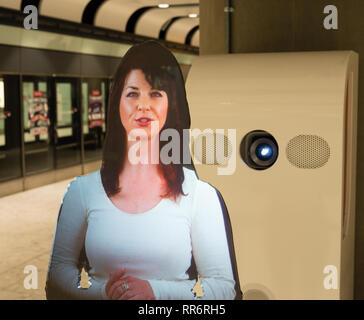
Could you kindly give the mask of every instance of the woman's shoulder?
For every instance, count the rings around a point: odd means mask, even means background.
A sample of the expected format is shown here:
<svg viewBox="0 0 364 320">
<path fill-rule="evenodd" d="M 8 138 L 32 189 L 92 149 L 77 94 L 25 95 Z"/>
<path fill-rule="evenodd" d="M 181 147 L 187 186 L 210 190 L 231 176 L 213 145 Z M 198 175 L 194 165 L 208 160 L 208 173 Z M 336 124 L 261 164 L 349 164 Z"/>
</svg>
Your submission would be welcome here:
<svg viewBox="0 0 364 320">
<path fill-rule="evenodd" d="M 184 177 L 184 181 L 182 185 L 182 190 L 183 188 L 184 193 L 194 193 L 194 191 L 198 183 L 198 179 L 197 175 L 195 171 L 186 167 L 183 167 Z"/>
<path fill-rule="evenodd" d="M 186 182 L 187 181 L 195 181 L 197 180 L 197 176 L 194 170 L 190 169 L 186 167 L 183 167 L 183 170 Z"/>
<path fill-rule="evenodd" d="M 188 185 L 189 189 L 193 189 L 194 193 L 209 195 L 215 194 L 216 192 L 216 188 L 206 181 L 199 179 L 195 171 L 196 170 L 189 169 L 185 167 L 182 169 L 184 170 L 185 178 L 186 185 Z"/>
<path fill-rule="evenodd" d="M 85 185 L 86 186 L 90 184 L 94 184 L 98 182 L 98 179 L 100 174 L 100 170 L 98 170 L 93 172 L 81 175 L 75 177 L 73 181 L 77 181 L 80 185 L 81 186 Z"/>
<path fill-rule="evenodd" d="M 74 192 L 77 188 L 80 191 L 78 192 L 85 193 L 86 188 L 89 191 L 93 186 L 97 186 L 99 174 L 99 170 L 97 170 L 97 171 L 82 175 L 76 176 L 70 181 L 67 187 L 66 193 L 70 191 Z M 86 194 L 88 193 L 87 191 Z"/>
<path fill-rule="evenodd" d="M 208 182 L 199 178 L 198 177 L 194 170 L 190 170 L 187 172 L 194 181 L 194 189 L 190 199 L 192 203 L 192 216 L 196 216 L 196 214 L 209 220 L 215 214 L 219 215 L 221 212 L 221 195 L 218 190 L 218 189 Z"/>
<path fill-rule="evenodd" d="M 79 176 L 75 176 L 69 183 L 66 191 L 63 197 L 62 203 L 65 200 L 80 203 L 84 206 L 88 208 L 90 199 L 95 198 L 99 192 L 99 186 L 98 182 L 99 178 L 99 170 L 93 172 Z"/>
</svg>

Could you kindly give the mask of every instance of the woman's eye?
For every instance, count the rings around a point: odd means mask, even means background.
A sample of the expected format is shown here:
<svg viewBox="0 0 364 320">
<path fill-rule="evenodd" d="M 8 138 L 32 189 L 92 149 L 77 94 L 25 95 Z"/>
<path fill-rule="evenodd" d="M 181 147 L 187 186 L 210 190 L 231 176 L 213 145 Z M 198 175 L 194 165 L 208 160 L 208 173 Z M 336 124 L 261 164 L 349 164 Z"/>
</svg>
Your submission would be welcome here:
<svg viewBox="0 0 364 320">
<path fill-rule="evenodd" d="M 155 97 L 162 97 L 162 94 L 159 92 L 155 91 L 154 93 L 153 91 L 151 95 Z"/>
<path fill-rule="evenodd" d="M 135 92 L 129 92 L 127 95 L 127 97 L 133 97 L 137 96 L 137 93 Z"/>
</svg>

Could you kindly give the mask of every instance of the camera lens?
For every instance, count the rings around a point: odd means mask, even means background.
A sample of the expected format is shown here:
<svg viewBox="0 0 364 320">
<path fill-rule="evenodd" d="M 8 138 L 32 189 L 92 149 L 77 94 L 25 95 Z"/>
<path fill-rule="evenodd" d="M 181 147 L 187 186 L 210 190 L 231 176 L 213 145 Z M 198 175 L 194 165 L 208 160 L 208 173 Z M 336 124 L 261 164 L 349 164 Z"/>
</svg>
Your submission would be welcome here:
<svg viewBox="0 0 364 320">
<path fill-rule="evenodd" d="M 240 154 L 245 164 L 252 168 L 257 170 L 261 170 L 266 169 L 273 165 L 277 159 L 278 155 L 278 145 L 276 141 L 272 135 L 265 131 L 261 130 L 255 130 L 248 133 L 243 139 L 240 145 Z"/>
<path fill-rule="evenodd" d="M 263 144 L 259 144 L 256 149 L 256 154 L 259 159 L 263 161 L 268 160 L 273 155 L 273 151 L 272 147 L 268 144 L 262 143 Z"/>
</svg>

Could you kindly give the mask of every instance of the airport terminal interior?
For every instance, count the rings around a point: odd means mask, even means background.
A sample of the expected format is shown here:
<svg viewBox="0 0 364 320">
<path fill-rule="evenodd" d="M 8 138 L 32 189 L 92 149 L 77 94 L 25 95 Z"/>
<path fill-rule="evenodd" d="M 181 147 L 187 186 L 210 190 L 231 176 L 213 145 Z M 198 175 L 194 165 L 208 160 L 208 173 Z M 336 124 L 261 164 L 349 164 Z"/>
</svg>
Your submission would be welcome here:
<svg viewBox="0 0 364 320">
<path fill-rule="evenodd" d="M 334 293 L 328 289 L 303 290 L 305 295 L 295 291 L 300 284 L 278 288 L 275 281 L 268 280 L 278 265 L 266 263 L 267 277 L 250 276 L 250 268 L 243 266 L 245 255 L 240 234 L 239 224 L 229 192 L 216 180 L 231 217 L 241 286 L 246 299 L 364 299 L 364 199 L 361 195 L 364 191 L 364 87 L 363 73 L 364 57 L 364 27 L 363 22 L 364 2 L 334 0 L 330 2 L 337 10 L 339 23 L 335 30 L 325 29 L 323 21 L 331 11 L 324 12 L 326 1 L 306 0 L 257 1 L 253 0 L 42 0 L 0 0 L 0 285 L 0 300 L 46 300 L 45 285 L 55 228 L 62 198 L 69 184 L 75 177 L 85 175 L 100 169 L 104 142 L 108 126 L 108 105 L 114 74 L 125 53 L 134 45 L 149 40 L 157 40 L 173 53 L 181 69 L 190 105 L 192 125 L 198 125 L 198 115 L 199 93 L 211 90 L 193 90 L 204 83 L 212 84 L 211 75 L 230 81 L 223 68 L 218 73 L 218 62 L 226 63 L 228 55 L 242 55 L 242 70 L 233 75 L 237 81 L 246 81 L 247 89 L 232 93 L 236 86 L 227 87 L 226 94 L 243 94 L 250 90 L 258 93 L 261 87 L 249 87 L 250 83 L 238 73 L 251 72 L 250 65 L 265 65 L 259 54 L 342 51 L 354 52 L 352 65 L 348 62 L 347 70 L 353 70 L 354 78 L 341 82 L 353 87 L 352 103 L 356 105 L 357 114 L 353 120 L 353 141 L 338 158 L 345 159 L 342 176 L 353 174 L 346 186 L 351 185 L 352 195 L 343 193 L 344 205 L 338 212 L 345 210 L 345 199 L 349 199 L 355 220 L 350 221 L 350 245 L 340 240 L 341 228 L 338 232 L 338 252 L 339 286 Z M 27 276 L 34 266 L 37 272 L 37 286 L 31 289 L 25 285 Z M 281 71 L 295 79 L 296 75 L 287 71 L 284 59 L 269 58 L 264 61 L 283 64 Z M 332 73 L 322 71 L 322 77 L 333 75 L 341 56 L 331 64 L 327 63 Z M 286 146 L 281 145 L 276 167 L 282 166 Z M 349 264 L 352 268 L 352 279 L 347 279 L 340 272 Z M 336 146 L 329 141 L 332 159 L 326 161 L 334 163 Z M 238 98 L 233 101 L 248 101 L 253 105 L 258 98 L 252 94 L 250 99 Z M 282 138 L 277 128 L 276 142 L 288 144 L 289 139 Z M 210 171 L 201 168 L 201 177 L 208 182 Z M 274 89 L 267 88 L 266 97 L 274 99 Z M 218 118 L 224 121 L 237 116 L 229 113 Z M 237 151 L 237 174 L 243 160 Z M 290 120 L 290 110 L 277 121 Z M 243 122 L 251 130 L 267 128 L 253 127 L 247 121 Z M 325 273 L 320 269 L 318 278 L 324 280 Z M 273 118 L 265 115 L 262 119 L 262 124 Z M 331 91 L 327 90 L 329 100 L 336 97 Z M 252 54 L 248 64 L 243 54 Z M 249 76 L 258 79 L 264 71 Z M 279 181 L 269 185 L 279 190 Z M 348 89 L 343 89 L 343 97 L 349 97 Z M 227 67 L 234 73 L 234 65 L 227 63 Z M 359 60 L 359 70 L 355 69 L 355 59 Z M 329 207 L 325 202 L 333 200 L 329 196 L 322 206 Z M 269 112 L 271 107 L 267 106 L 262 112 Z M 328 227 L 331 233 L 336 222 Z M 258 119 L 258 115 L 250 117 L 251 121 Z M 228 102 L 218 107 L 228 108 Z M 352 159 L 345 156 L 352 151 Z M 203 127 L 210 125 L 200 120 Z M 354 167 L 346 168 L 350 162 Z M 305 236 L 316 236 L 308 232 Z M 311 75 L 317 71 L 313 67 Z"/>
</svg>

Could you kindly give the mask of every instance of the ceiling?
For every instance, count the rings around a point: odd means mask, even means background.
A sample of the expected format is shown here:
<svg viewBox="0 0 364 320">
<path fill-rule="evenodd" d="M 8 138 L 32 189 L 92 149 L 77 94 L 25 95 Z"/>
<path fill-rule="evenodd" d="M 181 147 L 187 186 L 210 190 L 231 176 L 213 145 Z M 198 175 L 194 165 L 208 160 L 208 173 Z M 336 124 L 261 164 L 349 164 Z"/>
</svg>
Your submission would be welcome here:
<svg viewBox="0 0 364 320">
<path fill-rule="evenodd" d="M 60 0 L 0 0 L 0 7 L 19 10 L 29 3 L 38 6 L 38 11 L 40 15 L 80 23 L 85 23 L 104 28 L 133 33 L 135 34 L 199 47 L 199 0 Z M 158 4 L 170 4 L 169 8 L 159 8 Z M 198 17 L 188 17 L 191 13 Z"/>
</svg>

